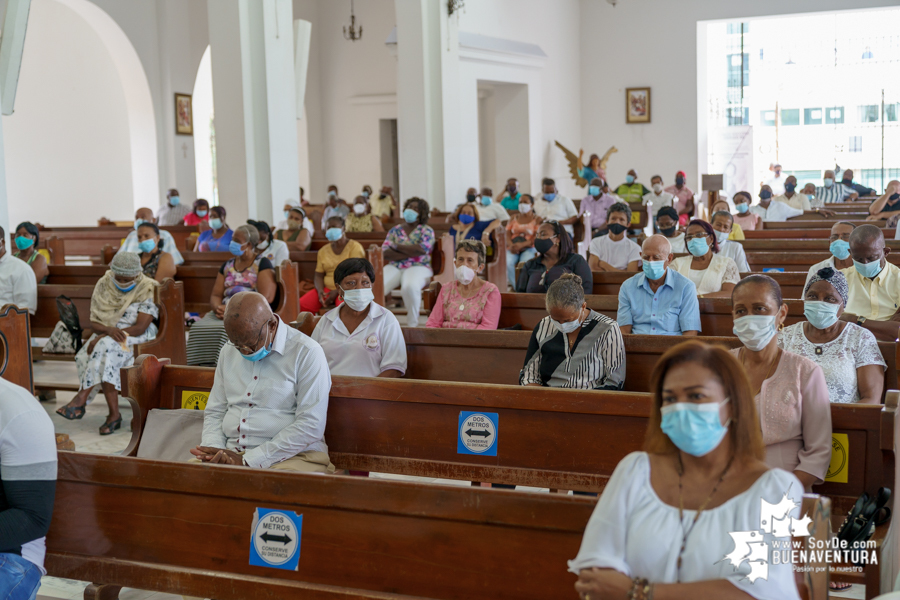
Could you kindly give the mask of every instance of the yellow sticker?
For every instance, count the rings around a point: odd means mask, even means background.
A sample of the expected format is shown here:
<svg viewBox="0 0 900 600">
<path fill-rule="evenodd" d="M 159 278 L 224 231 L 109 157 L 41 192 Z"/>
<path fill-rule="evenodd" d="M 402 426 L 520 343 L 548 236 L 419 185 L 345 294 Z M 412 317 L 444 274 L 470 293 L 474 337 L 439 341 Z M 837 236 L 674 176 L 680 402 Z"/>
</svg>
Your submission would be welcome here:
<svg viewBox="0 0 900 600">
<path fill-rule="evenodd" d="M 847 434 L 832 433 L 832 452 L 830 464 L 825 478 L 825 482 L 848 483 L 849 459 L 849 443 Z"/>
<path fill-rule="evenodd" d="M 182 391 L 182 396 L 181 407 L 185 409 L 204 410 L 208 400 L 209 392 L 193 391 Z"/>
<path fill-rule="evenodd" d="M 632 224 L 639 224 L 641 220 L 641 215 L 638 211 L 633 211 L 631 221 Z"/>
</svg>

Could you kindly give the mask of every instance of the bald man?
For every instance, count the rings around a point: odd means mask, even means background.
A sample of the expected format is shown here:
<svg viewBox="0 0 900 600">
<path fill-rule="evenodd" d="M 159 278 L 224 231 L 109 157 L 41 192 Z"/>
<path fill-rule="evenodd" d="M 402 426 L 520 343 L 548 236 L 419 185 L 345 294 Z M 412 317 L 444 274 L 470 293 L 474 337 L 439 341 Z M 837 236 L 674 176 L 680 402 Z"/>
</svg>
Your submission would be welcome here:
<svg viewBox="0 0 900 600">
<path fill-rule="evenodd" d="M 674 257 L 669 239 L 662 235 L 656 234 L 644 241 L 641 251 L 642 272 L 626 280 L 620 288 L 617 321 L 622 333 L 697 336 L 701 330 L 699 306 L 695 284 L 688 278 L 669 267 Z"/>
<path fill-rule="evenodd" d="M 890 251 L 886 246 L 881 228 L 867 224 L 855 228 L 849 236 L 850 254 L 854 266 L 841 270 L 847 279 L 849 290 L 849 299 L 840 320 L 856 323 L 871 331 L 879 340 L 892 341 L 897 340 L 900 324 L 900 268 L 887 261 L 886 257 Z"/>
<path fill-rule="evenodd" d="M 154 215 L 152 210 L 143 206 L 137 210 L 135 214 L 134 230 L 128 234 L 117 252 L 128 252 L 141 254 L 137 237 L 137 229 L 140 224 L 145 222 L 154 223 Z M 160 229 L 160 238 L 163 242 L 163 251 L 171 254 L 176 265 L 183 264 L 184 259 L 178 250 L 176 243 L 172 235 L 167 231 Z"/>
<path fill-rule="evenodd" d="M 870 206 L 868 210 L 870 215 L 866 220 L 886 220 L 900 213 L 900 181 L 893 180 L 888 183 L 885 193 L 876 199 Z"/>
<path fill-rule="evenodd" d="M 225 311 L 224 326 L 230 342 L 222 348 L 205 412 L 201 446 L 191 450 L 195 461 L 303 472 L 334 473 L 334 468 L 329 459 L 324 437 L 331 379 L 326 358 L 320 346 L 309 337 L 290 327 L 271 311 L 265 297 L 255 292 L 241 292 L 231 298 Z"/>
</svg>

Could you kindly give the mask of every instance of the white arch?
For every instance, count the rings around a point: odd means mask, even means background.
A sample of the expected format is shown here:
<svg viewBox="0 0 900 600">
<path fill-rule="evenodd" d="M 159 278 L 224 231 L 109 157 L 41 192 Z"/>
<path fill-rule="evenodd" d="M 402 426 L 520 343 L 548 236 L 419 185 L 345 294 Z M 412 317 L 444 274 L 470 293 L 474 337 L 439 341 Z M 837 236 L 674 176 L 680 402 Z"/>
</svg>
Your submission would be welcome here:
<svg viewBox="0 0 900 600">
<path fill-rule="evenodd" d="M 112 17 L 95 4 L 87 0 L 55 0 L 71 9 L 92 27 L 107 47 L 120 78 L 127 105 L 132 169 L 133 201 L 135 208 L 146 206 L 155 208 L 160 203 L 159 172 L 155 114 L 148 80 L 139 56 L 127 36 Z"/>
<path fill-rule="evenodd" d="M 214 113 L 210 47 L 208 45 L 198 67 L 192 94 L 192 102 L 194 126 L 193 133 L 197 198 L 203 198 L 209 201 L 211 205 L 218 204 L 218 198 L 214 189 L 213 180 L 215 170 L 214 159 L 210 142 L 210 118 Z"/>
</svg>

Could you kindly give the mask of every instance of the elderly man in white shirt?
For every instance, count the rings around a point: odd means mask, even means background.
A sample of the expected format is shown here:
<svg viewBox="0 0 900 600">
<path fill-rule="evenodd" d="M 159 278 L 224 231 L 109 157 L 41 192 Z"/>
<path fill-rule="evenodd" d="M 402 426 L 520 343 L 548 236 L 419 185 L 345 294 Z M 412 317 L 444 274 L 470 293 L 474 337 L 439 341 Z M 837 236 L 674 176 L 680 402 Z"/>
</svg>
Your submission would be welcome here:
<svg viewBox="0 0 900 600">
<path fill-rule="evenodd" d="M 134 231 L 129 233 L 117 251 L 117 253 L 124 252 L 128 252 L 137 254 L 141 253 L 137 236 L 137 228 L 143 223 L 154 223 L 154 217 L 152 209 L 144 207 L 137 210 L 135 214 L 135 218 Z M 172 235 L 166 230 L 160 229 L 160 238 L 163 242 L 163 246 L 162 251 L 169 253 L 172 257 L 176 265 L 180 265 L 184 263 L 184 259 L 178 250 L 177 245 Z"/>
<path fill-rule="evenodd" d="M 272 312 L 263 296 L 255 292 L 242 292 L 230 298 L 224 317 L 224 326 L 230 342 L 222 349 L 205 412 L 201 445 L 191 451 L 197 461 L 301 472 L 334 473 L 324 438 L 331 379 L 326 359 L 321 347 L 307 336 L 291 328 Z"/>
<path fill-rule="evenodd" d="M 570 236 L 574 236 L 573 224 L 578 220 L 578 212 L 572 200 L 558 193 L 554 180 L 550 178 L 543 178 L 542 183 L 542 196 L 535 197 L 534 208 L 535 214 L 545 220 L 554 220 L 562 224 Z"/>
<path fill-rule="evenodd" d="M 33 315 L 37 305 L 37 284 L 34 272 L 27 263 L 11 255 L 8 251 L 5 231 L 0 226 L 0 307 L 11 303 Z"/>
</svg>

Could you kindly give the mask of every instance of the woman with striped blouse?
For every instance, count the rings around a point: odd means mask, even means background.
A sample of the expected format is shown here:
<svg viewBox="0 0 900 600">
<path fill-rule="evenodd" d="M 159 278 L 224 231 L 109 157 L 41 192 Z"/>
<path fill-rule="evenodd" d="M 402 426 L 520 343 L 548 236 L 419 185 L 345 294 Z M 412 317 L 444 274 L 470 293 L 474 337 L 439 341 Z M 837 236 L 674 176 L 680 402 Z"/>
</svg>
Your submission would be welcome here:
<svg viewBox="0 0 900 600">
<path fill-rule="evenodd" d="M 549 287 L 546 296 L 546 305 L 549 315 L 540 321 L 533 331 L 520 379 L 520 385 L 583 389 L 619 390 L 623 387 L 626 369 L 624 343 L 618 324 L 613 320 L 588 308 L 586 304 L 581 278 L 573 274 L 564 274 Z"/>
</svg>

